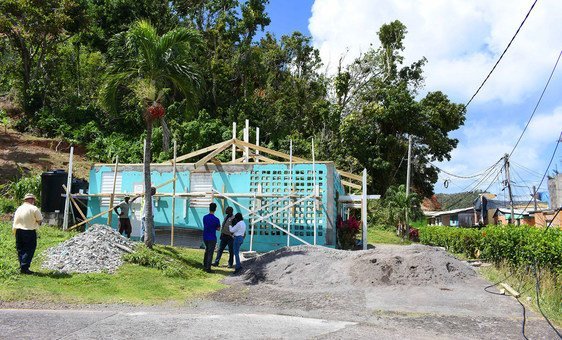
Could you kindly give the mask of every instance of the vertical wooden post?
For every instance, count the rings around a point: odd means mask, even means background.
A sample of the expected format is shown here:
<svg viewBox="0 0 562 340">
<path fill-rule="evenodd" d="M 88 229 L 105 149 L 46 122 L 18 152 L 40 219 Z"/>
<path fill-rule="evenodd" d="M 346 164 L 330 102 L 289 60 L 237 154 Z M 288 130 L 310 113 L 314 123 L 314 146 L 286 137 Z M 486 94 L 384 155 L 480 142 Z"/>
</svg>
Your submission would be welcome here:
<svg viewBox="0 0 562 340">
<path fill-rule="evenodd" d="M 244 138 L 244 142 L 249 143 L 249 121 L 247 118 L 245 121 Z M 244 162 L 246 162 L 246 164 L 249 160 L 249 147 L 245 146 L 244 149 Z"/>
<path fill-rule="evenodd" d="M 118 155 L 116 155 L 116 160 L 114 168 L 114 175 L 112 187 L 112 193 L 110 197 L 110 200 L 109 207 L 113 207 L 116 184 L 117 174 L 118 169 L 119 159 Z M 107 224 L 111 227 L 113 210 L 112 210 L 108 212 Z"/>
<path fill-rule="evenodd" d="M 236 127 L 237 123 L 235 122 L 233 122 L 232 133 L 232 138 L 233 140 L 237 138 L 237 129 Z M 236 159 L 236 146 L 234 143 L 232 146 L 232 161 L 233 163 Z"/>
<path fill-rule="evenodd" d="M 411 163 L 412 141 L 412 137 L 410 134 L 408 137 L 408 154 L 407 171 L 406 192 L 406 197 L 409 197 L 410 190 L 411 168 Z M 403 235 L 403 237 L 409 239 L 409 222 L 408 209 L 406 209 L 405 214 L 405 224 L 406 222 L 405 231 L 405 235 Z"/>
<path fill-rule="evenodd" d="M 66 230 L 68 227 L 68 218 L 70 203 L 70 197 L 72 180 L 73 160 L 73 151 L 74 149 L 72 145 L 70 149 L 69 162 L 69 166 L 66 189 L 67 187 L 67 193 L 65 203 L 64 213 L 63 220 L 63 230 Z"/>
<path fill-rule="evenodd" d="M 315 157 L 314 138 L 312 138 L 312 166 L 314 191 L 313 208 L 313 216 L 314 220 L 313 225 L 314 230 L 313 231 L 313 244 L 317 246 L 317 213 L 316 209 L 317 205 L 317 179 L 315 161 Z"/>
<path fill-rule="evenodd" d="M 363 250 L 367 250 L 367 170 L 365 169 L 363 170 L 362 183 L 362 190 L 361 209 L 362 231 L 362 238 Z"/>
<path fill-rule="evenodd" d="M 259 146 L 260 131 L 259 127 L 256 127 L 256 145 Z M 259 159 L 257 156 L 255 159 L 256 164 L 257 163 L 259 163 Z M 259 150 L 256 149 L 255 152 L 256 155 L 259 155 Z"/>
<path fill-rule="evenodd" d="M 291 198 L 290 195 L 292 195 L 293 191 L 293 179 L 292 158 L 292 138 L 290 141 L 289 166 L 289 173 L 290 179 L 289 186 L 290 184 L 289 197 L 288 204 L 292 203 L 291 202 Z M 292 215 L 293 209 L 289 209 L 287 213 L 288 218 L 287 219 L 287 246 L 290 246 L 290 231 Z"/>
<path fill-rule="evenodd" d="M 174 141 L 174 148 L 173 153 L 174 157 L 173 162 L 173 180 L 174 178 L 173 184 L 172 205 L 171 227 L 171 238 L 170 242 L 171 246 L 174 246 L 174 235 L 175 219 L 175 215 L 176 193 L 176 186 L 177 178 L 176 180 L 177 172 L 176 166 L 177 150 L 177 143 L 175 139 Z"/>
</svg>

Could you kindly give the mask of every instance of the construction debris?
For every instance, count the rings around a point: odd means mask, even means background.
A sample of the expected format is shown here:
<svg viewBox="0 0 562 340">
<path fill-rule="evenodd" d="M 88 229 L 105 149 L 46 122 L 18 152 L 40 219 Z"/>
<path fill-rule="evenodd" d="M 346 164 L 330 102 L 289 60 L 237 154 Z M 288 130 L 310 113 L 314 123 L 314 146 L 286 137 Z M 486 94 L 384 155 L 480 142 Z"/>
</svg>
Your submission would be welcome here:
<svg viewBox="0 0 562 340">
<path fill-rule="evenodd" d="M 112 273 L 124 263 L 121 258 L 124 253 L 133 251 L 134 243 L 128 239 L 122 236 L 116 231 L 107 225 L 95 224 L 86 231 L 54 247 L 48 249 L 43 253 L 45 257 L 43 264 L 43 268 L 65 273 L 88 273 L 107 272 Z"/>
</svg>

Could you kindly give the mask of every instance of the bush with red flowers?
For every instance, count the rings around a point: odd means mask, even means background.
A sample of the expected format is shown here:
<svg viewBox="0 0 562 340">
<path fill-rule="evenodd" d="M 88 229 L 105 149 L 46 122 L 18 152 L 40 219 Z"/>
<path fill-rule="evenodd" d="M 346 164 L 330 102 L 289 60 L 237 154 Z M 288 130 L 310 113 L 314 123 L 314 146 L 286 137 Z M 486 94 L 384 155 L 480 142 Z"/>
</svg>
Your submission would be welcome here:
<svg viewBox="0 0 562 340">
<path fill-rule="evenodd" d="M 409 233 L 409 238 L 410 240 L 415 242 L 419 242 L 419 229 L 413 228 L 411 226 Z"/>
<path fill-rule="evenodd" d="M 350 215 L 349 219 L 344 221 L 340 216 L 338 216 L 337 223 L 338 240 L 339 248 L 348 250 L 355 249 L 356 245 L 356 238 L 360 230 L 360 222 L 354 217 Z"/>
</svg>

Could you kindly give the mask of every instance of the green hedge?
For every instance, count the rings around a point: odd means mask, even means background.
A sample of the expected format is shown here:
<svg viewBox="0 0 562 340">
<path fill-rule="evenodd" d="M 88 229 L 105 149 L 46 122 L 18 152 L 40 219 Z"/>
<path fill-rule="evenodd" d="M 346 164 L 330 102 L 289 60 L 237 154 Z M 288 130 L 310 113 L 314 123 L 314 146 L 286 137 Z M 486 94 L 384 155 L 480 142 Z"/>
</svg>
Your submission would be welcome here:
<svg viewBox="0 0 562 340">
<path fill-rule="evenodd" d="M 424 244 L 444 247 L 451 252 L 464 254 L 469 257 L 479 257 L 498 264 L 504 261 L 513 266 L 529 266 L 537 264 L 543 268 L 547 268 L 556 273 L 562 273 L 562 231 L 558 229 L 550 229 L 546 230 L 527 226 L 490 226 L 480 229 L 472 229 L 448 227 L 429 226 L 420 228 L 420 242 Z"/>
</svg>

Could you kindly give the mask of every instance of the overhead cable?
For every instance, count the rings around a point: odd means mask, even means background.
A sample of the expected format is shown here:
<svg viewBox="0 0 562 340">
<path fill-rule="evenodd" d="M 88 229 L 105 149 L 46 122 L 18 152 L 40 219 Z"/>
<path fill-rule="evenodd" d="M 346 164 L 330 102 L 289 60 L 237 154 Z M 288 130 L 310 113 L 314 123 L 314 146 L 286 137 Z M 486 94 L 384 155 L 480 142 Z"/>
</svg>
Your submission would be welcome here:
<svg viewBox="0 0 562 340">
<path fill-rule="evenodd" d="M 470 99 L 464 106 L 466 108 L 469 106 L 472 101 L 476 96 L 484 85 L 494 71 L 497 66 L 509 48 L 523 26 L 530 14 L 538 0 L 535 0 L 515 33 L 502 53 L 484 80 Z"/>
<path fill-rule="evenodd" d="M 558 56 L 555 64 L 546 83 L 540 96 L 535 106 L 529 119 L 526 124 L 517 141 L 509 155 L 510 156 L 512 155 L 517 147 L 528 127 L 537 109 L 540 104 L 543 97 L 557 67 L 559 61 L 562 55 L 562 51 L 561 51 Z"/>
</svg>

